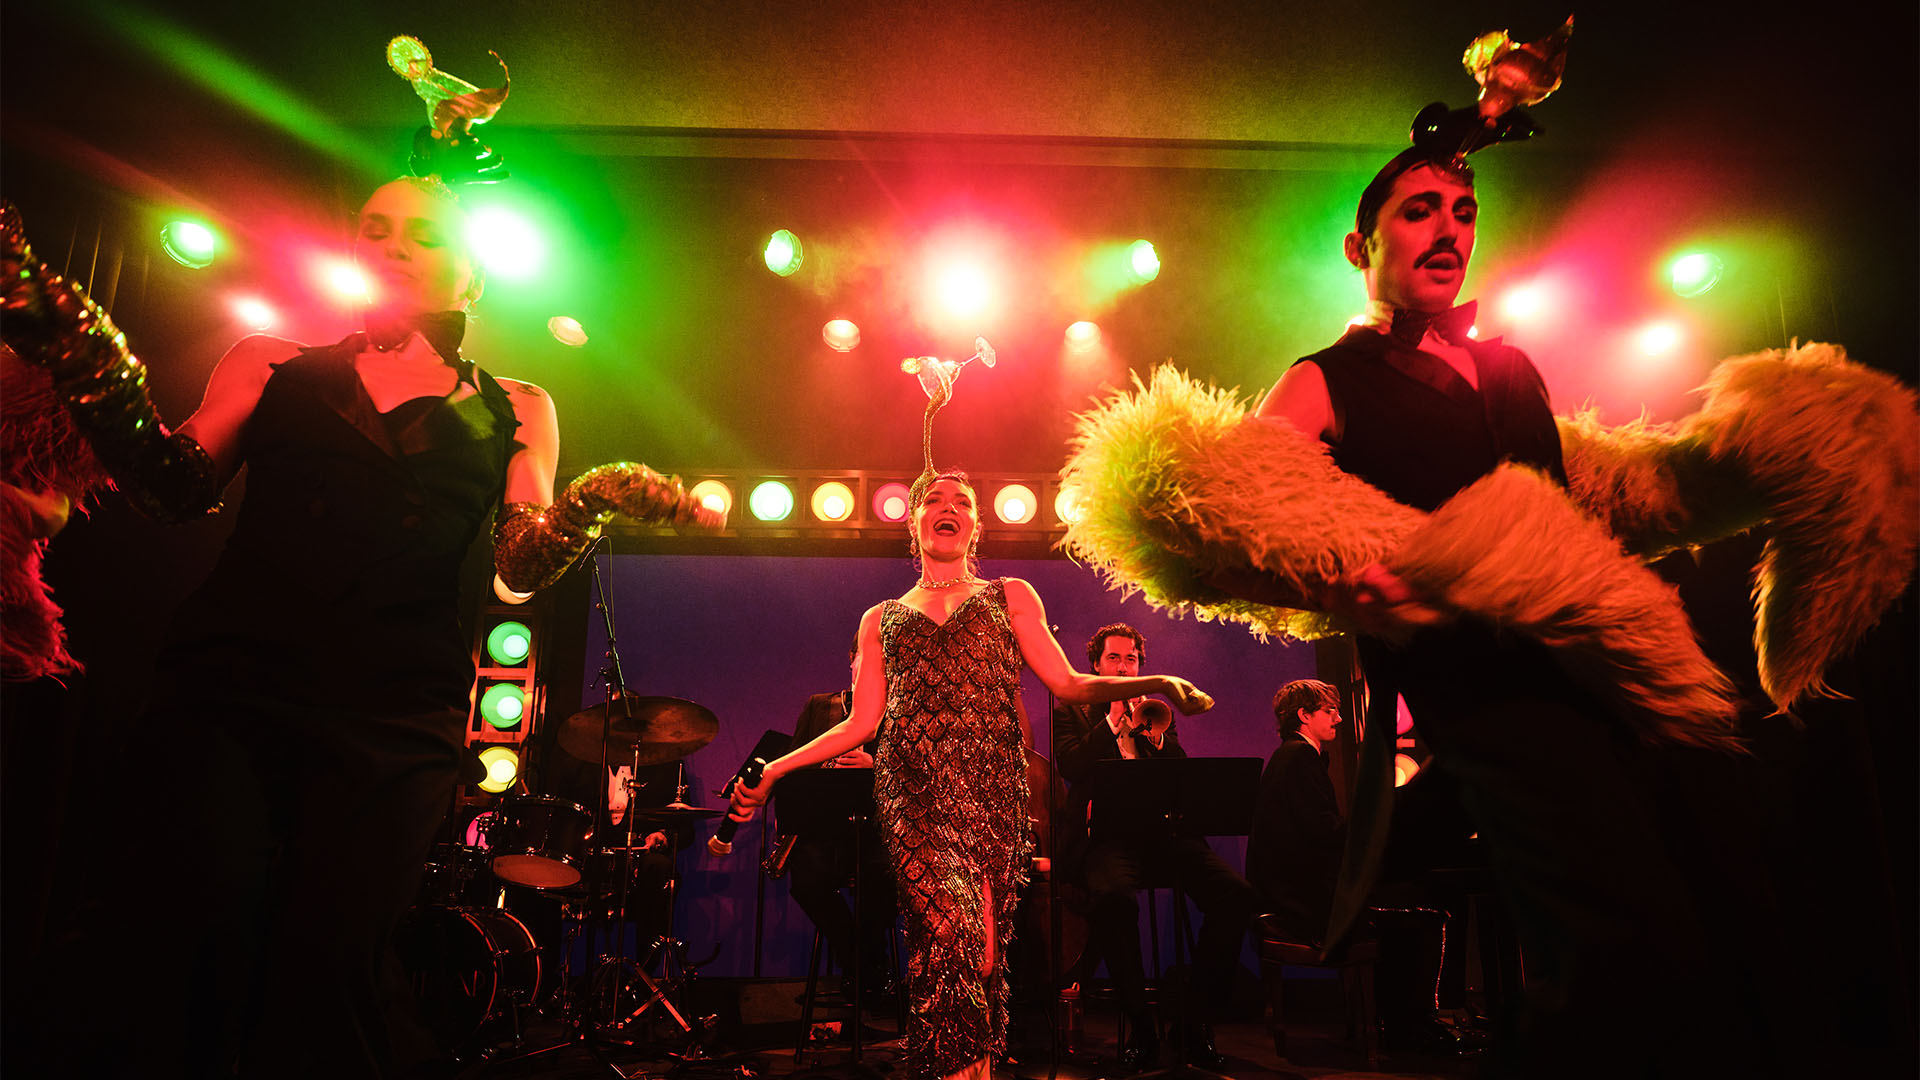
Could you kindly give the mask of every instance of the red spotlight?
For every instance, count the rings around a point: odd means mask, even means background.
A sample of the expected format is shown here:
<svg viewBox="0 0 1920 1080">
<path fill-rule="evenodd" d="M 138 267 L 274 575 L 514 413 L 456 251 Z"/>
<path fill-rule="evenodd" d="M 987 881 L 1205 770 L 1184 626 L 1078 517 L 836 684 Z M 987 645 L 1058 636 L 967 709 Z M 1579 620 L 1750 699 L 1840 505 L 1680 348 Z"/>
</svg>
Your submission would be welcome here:
<svg viewBox="0 0 1920 1080">
<path fill-rule="evenodd" d="M 1500 310 L 1508 320 L 1519 321 L 1530 319 L 1548 309 L 1548 288 L 1539 282 L 1529 282 L 1510 289 L 1500 301 Z"/>
<path fill-rule="evenodd" d="M 838 352 L 845 353 L 851 351 L 861 343 L 861 333 L 859 327 L 848 319 L 833 319 L 824 324 L 821 337 L 829 347 Z"/>
<path fill-rule="evenodd" d="M 876 517 L 886 522 L 901 522 L 907 519 L 910 491 L 907 485 L 896 481 L 881 485 L 874 493 L 872 499 L 873 510 Z"/>
</svg>

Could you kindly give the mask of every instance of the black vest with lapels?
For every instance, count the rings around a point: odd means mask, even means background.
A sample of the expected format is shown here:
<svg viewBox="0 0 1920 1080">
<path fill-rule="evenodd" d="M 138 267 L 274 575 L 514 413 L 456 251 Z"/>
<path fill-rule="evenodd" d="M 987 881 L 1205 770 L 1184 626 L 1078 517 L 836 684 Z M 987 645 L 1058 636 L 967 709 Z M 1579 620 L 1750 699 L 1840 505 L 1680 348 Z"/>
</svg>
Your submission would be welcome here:
<svg viewBox="0 0 1920 1080">
<path fill-rule="evenodd" d="M 1466 345 L 1478 368 L 1479 388 L 1473 387 L 1444 360 L 1372 329 L 1356 327 L 1327 349 L 1299 360 L 1321 368 L 1336 416 L 1341 417 L 1341 438 L 1329 448 L 1335 464 L 1407 505 L 1429 512 L 1505 460 L 1540 468 L 1564 487 L 1566 481 L 1558 433 L 1543 381 L 1526 354 L 1497 340 Z"/>
</svg>

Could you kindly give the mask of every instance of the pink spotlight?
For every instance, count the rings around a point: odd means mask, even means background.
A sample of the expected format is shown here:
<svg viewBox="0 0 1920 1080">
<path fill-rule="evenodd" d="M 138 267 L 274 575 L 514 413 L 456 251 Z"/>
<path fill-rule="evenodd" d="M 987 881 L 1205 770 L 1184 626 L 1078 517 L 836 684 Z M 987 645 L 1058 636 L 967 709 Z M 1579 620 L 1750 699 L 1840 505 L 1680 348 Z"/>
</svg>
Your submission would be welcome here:
<svg viewBox="0 0 1920 1080">
<path fill-rule="evenodd" d="M 341 298 L 362 303 L 371 297 L 371 282 L 369 276 L 355 264 L 343 259 L 334 258 L 324 261 L 319 270 L 320 278 L 327 288 Z"/>
<path fill-rule="evenodd" d="M 910 491 L 907 485 L 899 482 L 891 482 L 882 485 L 873 493 L 872 502 L 875 515 L 883 521 L 892 522 L 903 522 L 907 516 Z"/>
<path fill-rule="evenodd" d="M 1534 283 L 1519 286 L 1509 291 L 1501 302 L 1502 311 L 1509 318 L 1517 321 L 1530 319 L 1544 311 L 1550 299 L 1544 286 Z"/>
<path fill-rule="evenodd" d="M 1659 321 L 1643 326 L 1636 336 L 1638 346 L 1643 354 L 1650 357 L 1659 357 L 1671 354 L 1681 343 L 1684 336 L 1680 327 L 1674 323 L 1667 321 Z"/>
<path fill-rule="evenodd" d="M 278 323 L 278 315 L 274 308 L 259 297 L 250 295 L 233 297 L 229 305 L 234 315 L 242 324 L 255 331 L 267 331 Z"/>
<path fill-rule="evenodd" d="M 993 297 L 993 289 L 988 274 L 980 265 L 966 261 L 949 260 L 937 264 L 932 278 L 933 290 L 939 304 L 947 313 L 960 318 L 972 318 L 983 314 Z"/>
</svg>

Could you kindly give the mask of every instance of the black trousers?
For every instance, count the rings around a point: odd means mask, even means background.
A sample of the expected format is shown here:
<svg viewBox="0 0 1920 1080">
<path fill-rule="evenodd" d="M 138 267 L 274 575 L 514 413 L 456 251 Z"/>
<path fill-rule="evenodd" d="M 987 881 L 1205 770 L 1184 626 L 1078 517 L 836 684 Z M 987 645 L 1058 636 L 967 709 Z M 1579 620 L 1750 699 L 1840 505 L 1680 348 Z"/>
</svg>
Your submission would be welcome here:
<svg viewBox="0 0 1920 1080">
<path fill-rule="evenodd" d="M 1368 673 L 1387 672 L 1408 702 L 1418 729 L 1458 785 L 1461 801 L 1481 831 L 1500 892 L 1512 916 L 1524 959 L 1527 986 L 1522 1004 L 1505 1019 L 1498 1057 L 1489 1073 L 1523 1076 L 1701 1076 L 1728 1064 L 1725 1049 L 1742 1045 L 1729 994 L 1706 963 L 1700 909 L 1671 848 L 1651 782 L 1652 759 L 1606 704 L 1573 683 L 1546 650 L 1474 624 L 1420 633 L 1402 651 L 1362 640 Z"/>
<path fill-rule="evenodd" d="M 139 1014 L 140 1054 L 127 1071 L 141 1075 L 292 1077 L 385 1077 L 439 1054 L 422 1024 L 392 953 L 394 927 L 416 897 L 429 847 L 448 808 L 458 772 L 458 750 L 435 731 L 445 717 L 395 721 L 335 713 L 294 717 L 237 707 L 211 715 L 163 713 L 155 725 L 190 732 L 194 760 L 194 782 L 174 792 L 156 822 L 160 835 L 149 870 L 162 904 L 131 916 L 161 920 L 144 937 L 150 946 L 134 967 L 146 1006 Z"/>
<path fill-rule="evenodd" d="M 843 838 L 799 838 L 788 860 L 789 894 L 824 937 L 832 955 L 849 975 L 856 930 L 853 913 L 842 893 L 852 878 L 855 864 L 851 836 Z M 887 933 L 897 914 L 897 893 L 892 871 L 876 830 L 868 824 L 861 838 L 858 942 L 864 978 L 883 972 L 887 962 Z"/>
<path fill-rule="evenodd" d="M 1192 962 L 1202 985 L 1218 993 L 1230 988 L 1244 935 L 1258 906 L 1252 886 L 1200 837 L 1174 836 L 1151 842 L 1118 842 L 1095 836 L 1089 845 L 1083 866 L 1090 898 L 1091 933 L 1104 958 L 1124 1009 L 1133 1016 L 1146 1010 L 1145 979 L 1139 931 L 1139 891 L 1150 883 L 1177 882 L 1204 915 Z M 1195 999 L 1203 1005 L 1222 1005 L 1202 994 Z"/>
</svg>

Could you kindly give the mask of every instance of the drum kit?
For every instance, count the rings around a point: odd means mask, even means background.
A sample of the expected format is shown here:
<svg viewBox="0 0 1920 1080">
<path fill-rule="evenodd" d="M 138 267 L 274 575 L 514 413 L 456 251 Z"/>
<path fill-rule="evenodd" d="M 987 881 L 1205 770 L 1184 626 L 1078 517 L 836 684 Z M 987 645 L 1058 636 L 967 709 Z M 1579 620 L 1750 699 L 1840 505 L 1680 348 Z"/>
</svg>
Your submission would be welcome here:
<svg viewBox="0 0 1920 1080">
<path fill-rule="evenodd" d="M 631 806 L 609 843 L 599 842 L 595 812 L 564 797 L 531 794 L 509 797 L 471 819 L 458 842 L 437 845 L 430 856 L 418 905 L 409 911 L 396 938 L 396 951 L 420 1002 L 422 1017 L 445 1048 L 457 1057 L 488 1057 L 510 1037 L 514 1056 L 524 1056 L 523 1009 L 532 1008 L 559 1021 L 575 1038 L 634 1043 L 665 1022 L 667 1037 L 679 1039 L 697 1056 L 701 1032 L 683 1004 L 697 965 L 687 962 L 684 944 L 671 935 L 673 875 L 666 877 L 666 921 L 642 956 L 627 956 L 629 925 L 643 921 L 640 898 L 645 837 L 665 832 L 670 866 L 675 836 L 699 821 L 719 817 L 725 811 L 686 805 L 684 784 L 665 807 Z M 614 694 L 611 701 L 569 716 L 555 733 L 558 748 L 583 762 L 626 764 L 629 801 L 638 785 L 632 778 L 644 767 L 677 762 L 710 742 L 719 731 L 716 716 L 702 705 L 676 698 Z M 508 910 L 508 896 L 545 898 L 558 907 L 560 933 L 569 940 L 605 945 L 587 972 L 567 971 L 573 949 L 544 949 L 525 921 Z M 549 961 L 561 956 L 558 972 Z"/>
</svg>

